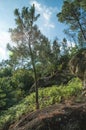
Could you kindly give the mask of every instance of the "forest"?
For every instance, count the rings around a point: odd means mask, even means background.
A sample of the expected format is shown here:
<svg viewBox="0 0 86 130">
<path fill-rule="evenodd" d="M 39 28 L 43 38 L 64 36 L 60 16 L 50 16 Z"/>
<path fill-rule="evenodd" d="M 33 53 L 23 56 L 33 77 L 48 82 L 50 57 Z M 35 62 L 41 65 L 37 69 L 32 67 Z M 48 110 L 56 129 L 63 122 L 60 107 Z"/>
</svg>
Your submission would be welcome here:
<svg viewBox="0 0 86 130">
<path fill-rule="evenodd" d="M 63 23 L 69 27 L 64 29 L 64 33 L 66 34 L 67 38 L 64 37 L 61 41 L 56 38 L 51 42 L 46 36 L 42 34 L 36 23 L 41 15 L 36 13 L 35 4 L 30 7 L 24 7 L 20 10 L 16 8 L 14 12 L 16 28 L 9 28 L 9 31 L 13 45 L 9 43 L 7 45 L 7 49 L 9 52 L 9 59 L 0 61 L 0 130 L 32 130 L 31 128 L 27 127 L 23 129 L 22 124 L 20 129 L 16 127 L 14 129 L 10 127 L 13 123 L 14 125 L 16 121 L 18 122 L 23 116 L 35 111 L 43 110 L 43 109 L 56 104 L 69 102 L 67 103 L 75 102 L 80 104 L 86 102 L 86 0 L 64 0 L 63 5 L 60 12 L 56 14 L 57 20 L 61 23 Z M 57 128 L 47 127 L 43 129 L 44 130 L 55 130 L 59 128 L 59 130 L 86 130 L 86 125 L 82 128 L 75 125 L 73 129 L 71 124 L 71 129 L 68 125 L 65 129 L 63 126 Z M 37 128 L 36 130 L 42 130 L 42 128 L 42 127 Z M 45 119 L 44 114 L 43 117 L 39 117 Z M 69 46 L 69 40 L 71 41 Z M 71 44 L 74 43 L 74 45 Z"/>
</svg>

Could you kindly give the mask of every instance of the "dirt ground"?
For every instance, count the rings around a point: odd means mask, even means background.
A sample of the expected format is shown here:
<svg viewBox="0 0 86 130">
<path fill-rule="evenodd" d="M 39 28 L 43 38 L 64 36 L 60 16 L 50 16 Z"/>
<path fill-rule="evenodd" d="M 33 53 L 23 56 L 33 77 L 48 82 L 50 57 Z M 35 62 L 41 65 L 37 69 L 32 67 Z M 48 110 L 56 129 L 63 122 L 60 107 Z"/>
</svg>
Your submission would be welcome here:
<svg viewBox="0 0 86 130">
<path fill-rule="evenodd" d="M 8 130 L 86 130 L 86 103 L 74 103 L 74 104 L 69 102 L 65 102 L 67 103 L 57 104 L 53 105 L 43 109 L 39 110 L 36 111 L 29 114 L 25 115 L 17 122 L 11 125 Z"/>
</svg>

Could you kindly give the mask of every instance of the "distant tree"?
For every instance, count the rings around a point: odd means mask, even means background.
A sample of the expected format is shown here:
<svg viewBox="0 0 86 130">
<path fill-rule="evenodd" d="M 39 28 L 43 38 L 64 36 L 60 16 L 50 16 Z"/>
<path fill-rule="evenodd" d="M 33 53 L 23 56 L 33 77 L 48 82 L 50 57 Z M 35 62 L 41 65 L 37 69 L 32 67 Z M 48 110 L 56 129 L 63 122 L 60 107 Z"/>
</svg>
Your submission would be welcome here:
<svg viewBox="0 0 86 130">
<path fill-rule="evenodd" d="M 67 38 L 70 42 L 74 42 L 76 46 L 78 44 L 77 41 L 77 36 L 75 31 L 75 33 L 73 32 L 69 29 L 64 29 L 64 33 L 66 34 Z M 72 44 L 70 46 L 72 49 Z"/>
<path fill-rule="evenodd" d="M 69 46 L 72 46 L 70 45 L 68 46 L 67 40 L 68 39 L 64 38 L 63 37 L 62 46 L 61 45 L 62 49 L 61 47 L 63 55 L 68 55 L 70 50 Z"/>
<path fill-rule="evenodd" d="M 6 95 L 0 86 L 0 111 L 5 109 L 6 105 Z"/>
<path fill-rule="evenodd" d="M 51 61 L 52 57 L 51 59 L 51 44 L 47 37 L 43 36 L 42 37 L 39 47 L 38 52 L 38 61 L 41 66 L 40 66 L 42 70 L 45 70 L 43 71 L 42 72 L 42 77 L 47 75 L 51 73 L 50 71 Z"/>
<path fill-rule="evenodd" d="M 4 77 L 0 78 L 0 108 L 6 109 L 10 107 L 16 103 L 17 103 L 23 98 L 24 98 L 25 91 L 22 89 L 22 86 L 17 86 L 21 84 L 21 82 L 16 82 L 18 81 L 14 79 L 14 76 L 11 77 Z M 23 84 L 23 81 L 22 82 Z"/>
<path fill-rule="evenodd" d="M 30 71 L 26 69 L 16 69 L 18 70 L 14 71 L 12 78 L 11 76 L 13 86 L 20 88 L 23 92 L 24 91 L 25 94 L 28 94 L 31 87 L 34 82 L 34 80 L 31 74 L 30 75 Z"/>
<path fill-rule="evenodd" d="M 54 71 L 58 70 L 58 66 L 59 62 L 58 62 L 60 58 L 60 47 L 59 43 L 57 39 L 56 38 L 53 42 L 52 47 L 52 57 L 51 61 L 52 59 L 51 63 L 52 62 L 54 67 Z"/>
</svg>

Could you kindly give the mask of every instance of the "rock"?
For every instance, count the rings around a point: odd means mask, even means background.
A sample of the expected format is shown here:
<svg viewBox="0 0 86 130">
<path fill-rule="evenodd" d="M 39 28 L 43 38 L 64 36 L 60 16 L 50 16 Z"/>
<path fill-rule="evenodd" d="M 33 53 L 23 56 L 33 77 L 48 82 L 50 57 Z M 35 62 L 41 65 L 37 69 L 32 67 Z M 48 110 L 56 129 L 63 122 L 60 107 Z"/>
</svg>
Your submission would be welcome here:
<svg viewBox="0 0 86 130">
<path fill-rule="evenodd" d="M 69 63 L 70 68 L 71 72 L 81 79 L 83 84 L 83 89 L 86 88 L 86 48 L 79 50 L 78 53 L 73 56 Z"/>
<path fill-rule="evenodd" d="M 22 118 L 19 120 L 21 121 L 19 121 L 14 124 L 10 126 L 9 130 L 86 130 L 86 102 L 85 104 L 81 104 L 75 103 L 77 104 L 63 104 L 55 105 L 42 109 L 43 110 L 38 110 L 29 114 L 28 114 Z"/>
</svg>

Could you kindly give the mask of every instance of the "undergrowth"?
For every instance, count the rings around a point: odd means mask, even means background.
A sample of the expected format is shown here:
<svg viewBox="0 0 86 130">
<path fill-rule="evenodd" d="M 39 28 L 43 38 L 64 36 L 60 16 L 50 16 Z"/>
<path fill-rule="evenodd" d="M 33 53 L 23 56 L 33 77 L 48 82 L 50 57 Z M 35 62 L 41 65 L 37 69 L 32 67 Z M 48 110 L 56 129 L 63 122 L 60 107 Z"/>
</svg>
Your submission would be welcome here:
<svg viewBox="0 0 86 130">
<path fill-rule="evenodd" d="M 63 86 L 56 86 L 48 87 L 43 89 L 39 89 L 39 100 L 40 108 L 44 108 L 44 107 L 54 104 L 59 103 L 63 100 L 68 99 L 73 96 L 77 96 L 81 93 L 82 87 L 81 82 L 78 78 L 74 78 L 76 79 L 72 79 L 66 86 L 61 85 Z M 33 93 L 31 94 L 22 100 L 19 104 L 15 105 L 12 107 L 5 111 L 1 112 L 0 119 L 0 130 L 3 128 L 6 123 L 11 123 L 15 121 L 15 120 L 19 120 L 21 117 L 23 115 L 32 111 L 35 111 L 35 93 Z"/>
</svg>

